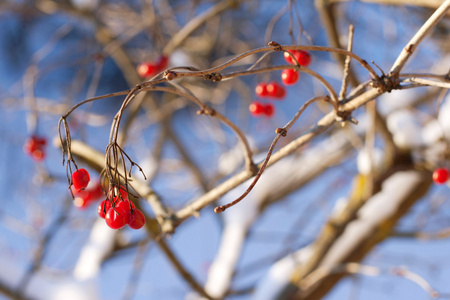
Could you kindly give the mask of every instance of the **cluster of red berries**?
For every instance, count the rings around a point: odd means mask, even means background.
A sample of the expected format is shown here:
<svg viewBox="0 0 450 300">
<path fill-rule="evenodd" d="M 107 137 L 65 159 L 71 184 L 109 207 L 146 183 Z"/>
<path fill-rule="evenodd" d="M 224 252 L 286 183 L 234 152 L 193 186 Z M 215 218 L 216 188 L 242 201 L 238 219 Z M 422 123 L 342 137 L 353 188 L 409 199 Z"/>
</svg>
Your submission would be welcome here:
<svg viewBox="0 0 450 300">
<path fill-rule="evenodd" d="M 255 91 L 256 95 L 261 98 L 268 98 L 274 100 L 280 100 L 284 98 L 286 94 L 285 88 L 277 82 L 272 82 L 268 83 L 262 82 L 256 86 Z M 254 101 L 249 105 L 249 110 L 252 115 L 256 117 L 263 116 L 271 117 L 275 111 L 274 105 L 270 103 L 265 104 L 260 101 Z M 311 56 L 307 51 L 299 50 L 289 50 L 288 52 L 284 52 L 284 57 L 287 63 L 292 64 L 296 64 L 289 53 L 293 55 L 300 65 L 305 67 L 309 65 L 311 61 Z M 300 77 L 298 71 L 293 69 L 284 69 L 281 74 L 281 81 L 286 85 L 292 85 L 296 83 Z"/>
<path fill-rule="evenodd" d="M 108 198 L 100 203 L 98 207 L 98 213 L 101 218 L 105 219 L 107 225 L 113 229 L 120 229 L 127 225 L 133 229 L 139 229 L 143 227 L 145 223 L 145 215 L 128 199 L 128 195 L 125 189 L 121 189 L 120 194 L 115 190 L 111 198 L 113 199 Z M 75 197 L 75 205 L 81 208 L 84 208 L 95 200 L 101 197 L 103 193 L 99 184 L 91 189 L 86 189 L 90 181 L 90 177 L 88 171 L 84 169 L 79 169 L 72 174 L 72 191 Z"/>
<path fill-rule="evenodd" d="M 433 181 L 437 184 L 443 184 L 448 181 L 449 177 L 449 172 L 447 168 L 438 168 L 434 170 L 432 177 Z"/>
<path fill-rule="evenodd" d="M 45 157 L 46 153 L 45 152 L 45 148 L 47 144 L 47 141 L 45 137 L 37 136 L 38 135 L 33 135 L 26 140 L 24 146 L 24 152 L 36 161 L 42 161 Z"/>
<path fill-rule="evenodd" d="M 153 76 L 167 68 L 168 62 L 168 57 L 164 56 L 160 56 L 156 62 L 144 62 L 138 65 L 137 68 L 137 72 L 140 77 L 144 78 L 148 78 Z"/>
<path fill-rule="evenodd" d="M 110 228 L 115 229 L 120 229 L 127 225 L 133 229 L 139 229 L 143 227 L 145 223 L 145 217 L 141 210 L 137 209 L 133 203 L 128 199 L 128 195 L 126 191 L 121 189 L 120 194 L 116 191 L 112 197 L 105 200 L 100 203 L 98 207 L 98 213 L 100 217 L 105 219 L 106 223 Z"/>
</svg>

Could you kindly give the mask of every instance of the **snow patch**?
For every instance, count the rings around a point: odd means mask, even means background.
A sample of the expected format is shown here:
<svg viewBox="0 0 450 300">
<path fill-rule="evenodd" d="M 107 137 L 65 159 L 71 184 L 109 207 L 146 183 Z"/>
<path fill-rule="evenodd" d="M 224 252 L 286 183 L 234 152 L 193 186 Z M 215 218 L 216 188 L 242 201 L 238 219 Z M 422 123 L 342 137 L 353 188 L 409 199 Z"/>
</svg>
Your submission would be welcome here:
<svg viewBox="0 0 450 300">
<path fill-rule="evenodd" d="M 263 278 L 256 284 L 255 290 L 252 299 L 259 300 L 265 300 L 276 299 L 284 287 L 288 284 L 293 273 L 301 264 L 308 260 L 312 253 L 310 245 L 303 248 L 289 255 L 274 263 Z"/>
<path fill-rule="evenodd" d="M 383 167 L 383 152 L 381 149 L 377 148 L 372 149 L 371 152 L 373 164 L 371 164 L 371 160 L 369 156 L 369 153 L 366 148 L 362 148 L 359 152 L 357 158 L 357 167 L 360 174 L 367 175 L 371 173 L 379 173 L 382 171 Z"/>
</svg>

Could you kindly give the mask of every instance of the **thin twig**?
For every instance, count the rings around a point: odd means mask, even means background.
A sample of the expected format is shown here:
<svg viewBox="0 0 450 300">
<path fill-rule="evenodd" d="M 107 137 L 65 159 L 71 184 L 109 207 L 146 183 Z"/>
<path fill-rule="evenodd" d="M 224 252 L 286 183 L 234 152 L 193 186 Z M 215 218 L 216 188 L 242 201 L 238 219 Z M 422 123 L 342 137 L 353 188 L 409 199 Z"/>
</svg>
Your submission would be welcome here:
<svg viewBox="0 0 450 300">
<path fill-rule="evenodd" d="M 277 135 L 272 142 L 265 159 L 262 164 L 259 170 L 251 184 L 243 194 L 233 201 L 227 204 L 219 206 L 214 209 L 215 213 L 220 213 L 224 211 L 228 208 L 238 203 L 247 196 L 256 184 L 264 171 L 269 161 L 275 146 L 280 138 L 286 136 L 288 131 L 292 126 L 298 119 L 307 107 L 313 103 L 320 100 L 329 102 L 329 98 L 325 97 L 317 97 L 309 100 L 303 104 L 301 108 L 297 112 L 291 120 L 282 128 L 278 128 L 276 132 Z"/>
<path fill-rule="evenodd" d="M 166 45 L 163 50 L 163 54 L 167 55 L 171 53 L 182 44 L 185 40 L 189 36 L 204 23 L 208 20 L 214 17 L 224 11 L 231 8 L 237 4 L 238 0 L 225 0 L 218 3 L 195 18 L 185 25 L 182 29 L 178 31 Z"/>
<path fill-rule="evenodd" d="M 401 81 L 404 82 L 411 82 L 416 83 L 427 86 L 433 86 L 443 88 L 450 89 L 450 82 L 439 82 L 431 80 L 423 79 L 424 78 L 419 78 L 411 77 L 413 78 L 408 78 Z"/>
<path fill-rule="evenodd" d="M 429 33 L 436 25 L 442 17 L 444 17 L 446 13 L 450 8 L 450 0 L 446 0 L 442 4 L 430 17 L 406 45 L 391 68 L 389 74 L 391 76 L 398 76 L 403 67 L 407 61 L 412 55 L 419 44 Z"/>
<path fill-rule="evenodd" d="M 346 58 L 344 64 L 343 79 L 341 89 L 339 95 L 339 101 L 341 101 L 345 98 L 349 80 L 349 70 L 351 59 L 348 55 Z M 349 33 L 347 51 L 351 52 L 352 50 L 353 44 L 354 26 L 351 24 L 349 27 Z"/>
</svg>

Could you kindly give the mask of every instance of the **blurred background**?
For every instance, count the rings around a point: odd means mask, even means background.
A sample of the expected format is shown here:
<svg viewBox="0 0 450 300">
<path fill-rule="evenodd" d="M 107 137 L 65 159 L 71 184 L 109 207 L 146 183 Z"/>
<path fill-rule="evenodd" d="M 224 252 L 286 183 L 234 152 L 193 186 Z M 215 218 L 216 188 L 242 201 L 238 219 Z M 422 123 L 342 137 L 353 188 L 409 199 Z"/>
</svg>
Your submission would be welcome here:
<svg viewBox="0 0 450 300">
<path fill-rule="evenodd" d="M 269 167 L 245 200 L 221 214 L 214 214 L 214 206 L 232 201 L 245 191 L 251 182 L 242 145 L 234 131 L 213 116 L 198 114 L 199 106 L 182 95 L 159 90 L 141 92 L 124 110 L 118 133 L 121 147 L 146 175 L 147 181 L 136 167 L 131 170 L 130 198 L 146 214 L 147 225 L 142 229 L 111 230 L 96 212 L 105 195 L 71 197 L 58 132 L 65 138 L 64 128 L 57 123 L 76 103 L 97 96 L 113 94 L 80 106 L 66 117 L 77 167 L 87 169 L 92 179 L 88 190 L 97 190 L 113 121 L 131 87 L 163 77 L 162 70 L 179 67 L 175 72 L 194 72 L 216 67 L 248 51 L 266 46 L 271 40 L 283 45 L 325 46 L 347 49 L 350 23 L 354 25 L 353 52 L 371 64 L 379 76 L 389 72 L 399 53 L 443 1 L 408 1 L 205 0 L 187 1 L 163 0 L 5 0 L 0 3 L 0 185 L 0 299 L 407 299 L 450 298 L 449 280 L 450 210 L 448 182 L 438 186 L 430 178 L 437 167 L 449 168 L 450 96 L 445 88 L 402 82 L 402 87 L 361 106 L 351 114 L 359 123 L 334 124 Z M 221 114 L 240 129 L 253 153 L 254 163 L 263 162 L 277 129 L 284 126 L 308 99 L 329 94 L 317 79 L 301 71 L 297 84 L 283 85 L 279 66 L 289 66 L 280 51 L 264 51 L 242 58 L 219 72 L 226 78 L 216 82 L 200 76 L 187 76 L 156 84 L 192 95 Z M 404 78 L 422 77 L 448 83 L 450 60 L 450 18 L 447 12 L 418 47 L 402 71 Z M 344 77 L 343 64 L 345 57 L 324 51 L 309 50 L 311 62 L 308 66 L 339 92 Z M 323 101 L 310 105 L 274 150 L 286 149 L 334 108 Z M 370 74 L 353 59 L 350 66 L 348 95 L 357 95 L 353 88 L 366 81 L 360 93 L 369 90 Z M 255 86 L 270 82 L 278 82 L 287 94 L 279 100 L 257 96 Z M 248 112 L 253 101 L 273 107 L 274 114 Z M 188 205 L 204 199 L 207 203 L 195 209 Z M 262 71 L 252 74 L 242 73 L 251 67 Z"/>
</svg>

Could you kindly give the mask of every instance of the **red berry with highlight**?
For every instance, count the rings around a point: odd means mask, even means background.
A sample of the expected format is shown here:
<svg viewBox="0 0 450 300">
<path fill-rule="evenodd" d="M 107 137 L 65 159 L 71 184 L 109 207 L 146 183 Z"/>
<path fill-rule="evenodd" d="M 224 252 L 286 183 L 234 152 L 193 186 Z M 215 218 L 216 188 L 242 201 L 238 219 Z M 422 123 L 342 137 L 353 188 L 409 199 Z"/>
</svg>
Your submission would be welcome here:
<svg viewBox="0 0 450 300">
<path fill-rule="evenodd" d="M 267 88 L 268 96 L 273 97 L 271 98 L 281 99 L 285 97 L 286 92 L 283 86 L 276 82 L 272 82 L 268 84 L 267 83 Z"/>
<path fill-rule="evenodd" d="M 295 52 L 296 54 L 297 50 L 289 50 L 283 53 L 284 57 L 284 58 L 287 63 L 291 64 L 295 64 L 295 62 L 289 53 L 290 53 L 295 56 Z"/>
<path fill-rule="evenodd" d="M 302 50 L 288 50 L 296 59 L 301 66 L 307 67 L 311 62 L 311 56 L 308 51 Z M 287 63 L 291 64 L 295 64 L 295 62 L 290 55 L 286 52 L 284 52 L 284 57 Z"/>
<path fill-rule="evenodd" d="M 434 182 L 437 184 L 444 184 L 449 178 L 449 171 L 445 168 L 437 168 L 433 173 L 432 177 Z"/>
<path fill-rule="evenodd" d="M 143 227 L 145 223 L 145 217 L 143 213 L 138 209 L 133 209 L 131 213 L 129 221 L 128 226 L 133 229 L 139 229 Z"/>
<path fill-rule="evenodd" d="M 129 216 L 127 212 L 122 208 L 120 207 L 111 208 L 108 209 L 105 218 L 106 223 L 110 228 L 115 229 L 120 229 L 124 227 L 127 223 Z"/>
<path fill-rule="evenodd" d="M 74 206 L 75 206 L 80 209 L 84 209 L 88 207 L 91 202 L 87 200 L 87 199 L 83 197 L 77 197 L 76 195 L 73 202 Z"/>
<path fill-rule="evenodd" d="M 84 189 L 86 188 L 90 180 L 90 177 L 88 171 L 84 169 L 80 169 L 72 173 L 72 182 L 75 189 L 75 190 L 79 190 Z"/>
<path fill-rule="evenodd" d="M 257 101 L 255 101 L 250 104 L 249 109 L 250 112 L 253 116 L 258 117 L 265 113 L 265 108 L 263 104 Z"/>
<path fill-rule="evenodd" d="M 268 96 L 267 85 L 267 83 L 262 82 L 257 85 L 255 89 L 255 92 L 258 97 L 264 97 Z"/>
<path fill-rule="evenodd" d="M 281 78 L 284 84 L 286 85 L 290 85 L 294 84 L 298 81 L 299 77 L 299 73 L 295 70 L 291 69 L 286 69 L 282 71 Z"/>
<path fill-rule="evenodd" d="M 105 219 L 106 214 L 107 212 L 111 207 L 110 201 L 108 200 L 104 200 L 99 204 L 98 209 L 98 213 L 101 218 Z"/>
<path fill-rule="evenodd" d="M 114 187 L 112 191 L 108 194 L 108 198 L 112 199 L 114 202 L 115 203 L 118 201 L 123 200 L 127 200 L 128 198 L 128 194 L 125 188 L 126 187 L 120 186 L 120 188 L 118 188 Z M 119 192 L 120 190 L 120 194 L 119 196 Z"/>
<path fill-rule="evenodd" d="M 168 57 L 161 55 L 156 62 L 144 62 L 138 65 L 137 68 L 137 72 L 140 77 L 145 78 L 151 77 L 162 71 L 167 68 L 168 62 Z"/>
<path fill-rule="evenodd" d="M 144 62 L 140 64 L 139 64 L 137 68 L 137 72 L 140 77 L 144 78 L 151 77 L 151 76 L 156 74 L 158 69 L 156 65 L 150 62 Z"/>
</svg>

